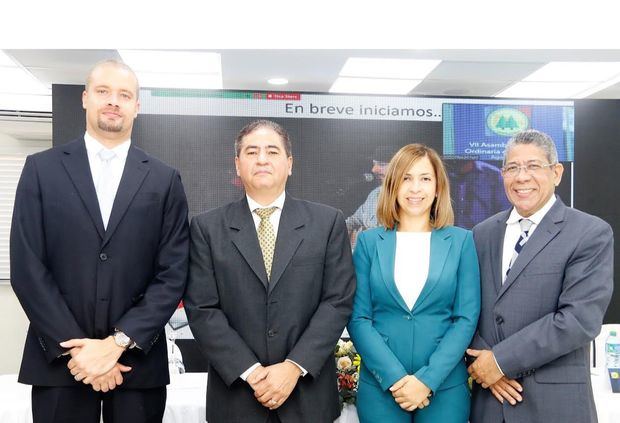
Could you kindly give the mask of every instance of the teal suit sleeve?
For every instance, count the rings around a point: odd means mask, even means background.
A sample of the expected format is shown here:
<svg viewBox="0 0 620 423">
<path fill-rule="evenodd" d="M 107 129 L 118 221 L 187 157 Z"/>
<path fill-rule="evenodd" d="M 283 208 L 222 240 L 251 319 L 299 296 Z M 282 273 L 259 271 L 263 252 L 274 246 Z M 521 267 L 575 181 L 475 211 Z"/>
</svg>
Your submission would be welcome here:
<svg viewBox="0 0 620 423">
<path fill-rule="evenodd" d="M 478 260 L 471 232 L 467 232 L 461 251 L 457 274 L 457 286 L 455 299 L 452 312 L 452 324 L 445 334 L 434 352 L 429 359 L 428 365 L 422 367 L 413 375 L 434 392 L 438 389 L 446 378 L 459 362 L 463 360 L 465 351 L 472 339 L 476 328 L 480 311 L 480 281 Z"/>
<path fill-rule="evenodd" d="M 396 382 L 407 375 L 407 371 L 388 346 L 382 337 L 373 326 L 373 309 L 371 297 L 370 276 L 371 258 L 369 254 L 364 232 L 358 238 L 353 257 L 357 280 L 357 287 L 355 295 L 352 315 L 348 325 L 348 330 L 356 349 L 362 357 L 362 364 L 375 378 L 383 390 L 387 390 Z"/>
</svg>

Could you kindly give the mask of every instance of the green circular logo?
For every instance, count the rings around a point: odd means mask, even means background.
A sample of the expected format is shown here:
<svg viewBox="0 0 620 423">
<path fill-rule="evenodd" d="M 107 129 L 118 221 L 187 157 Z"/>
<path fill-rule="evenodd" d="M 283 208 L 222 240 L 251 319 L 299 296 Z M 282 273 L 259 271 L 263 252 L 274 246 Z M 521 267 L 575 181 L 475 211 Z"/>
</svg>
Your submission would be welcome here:
<svg viewBox="0 0 620 423">
<path fill-rule="evenodd" d="M 511 136 L 528 128 L 529 126 L 529 120 L 526 114 L 514 108 L 500 108 L 489 114 L 487 118 L 487 127 L 496 134 L 503 136 Z"/>
</svg>

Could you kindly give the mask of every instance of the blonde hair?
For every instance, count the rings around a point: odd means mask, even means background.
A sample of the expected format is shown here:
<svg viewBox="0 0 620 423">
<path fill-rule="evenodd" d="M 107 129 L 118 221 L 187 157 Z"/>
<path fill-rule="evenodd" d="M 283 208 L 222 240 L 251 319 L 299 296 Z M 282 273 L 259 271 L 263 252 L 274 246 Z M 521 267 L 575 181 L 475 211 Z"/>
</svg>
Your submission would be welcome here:
<svg viewBox="0 0 620 423">
<path fill-rule="evenodd" d="M 446 170 L 441 159 L 435 150 L 422 144 L 408 144 L 400 149 L 390 160 L 380 193 L 377 206 L 377 217 L 379 223 L 388 229 L 393 230 L 399 221 L 399 207 L 397 199 L 399 190 L 405 175 L 414 163 L 424 157 L 428 158 L 434 170 L 436 178 L 436 197 L 431 207 L 430 218 L 430 223 L 433 228 L 440 228 L 454 224 L 454 214 L 451 203 L 449 182 Z"/>
</svg>

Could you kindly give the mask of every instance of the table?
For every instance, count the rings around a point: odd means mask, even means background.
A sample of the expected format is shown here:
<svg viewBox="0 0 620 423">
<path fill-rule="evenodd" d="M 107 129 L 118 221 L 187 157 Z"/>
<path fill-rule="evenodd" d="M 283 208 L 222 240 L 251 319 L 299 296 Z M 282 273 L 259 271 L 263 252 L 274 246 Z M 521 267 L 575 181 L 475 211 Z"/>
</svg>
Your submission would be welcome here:
<svg viewBox="0 0 620 423">
<path fill-rule="evenodd" d="M 603 368 L 591 369 L 592 385 L 599 423 L 616 423 L 620 422 L 620 393 L 613 393 L 612 391 L 607 369 Z"/>
<path fill-rule="evenodd" d="M 17 375 L 13 374 L 7 375 L 0 375 L 0 423 L 32 423 L 32 415 L 30 407 L 30 400 L 31 386 L 17 383 Z"/>
<path fill-rule="evenodd" d="M 171 383 L 168 387 L 167 403 L 163 423 L 200 423 L 205 422 L 205 409 L 207 374 L 202 373 L 171 374 Z M 32 416 L 30 408 L 30 386 L 17 383 L 17 375 L 0 375 L 0 423 L 32 423 Z M 592 382 L 599 423 L 620 423 L 620 393 L 612 393 L 610 384 L 606 374 L 600 369 L 592 369 Z M 347 406 L 338 420 L 334 423 L 356 423 L 359 422 L 355 406 Z"/>
<path fill-rule="evenodd" d="M 207 373 L 187 373 L 171 375 L 171 383 L 168 387 L 166 409 L 164 415 L 164 423 L 178 423 L 205 422 L 205 409 Z M 0 375 L 0 423 L 32 423 L 31 402 L 31 386 L 17 383 L 17 375 Z"/>
</svg>

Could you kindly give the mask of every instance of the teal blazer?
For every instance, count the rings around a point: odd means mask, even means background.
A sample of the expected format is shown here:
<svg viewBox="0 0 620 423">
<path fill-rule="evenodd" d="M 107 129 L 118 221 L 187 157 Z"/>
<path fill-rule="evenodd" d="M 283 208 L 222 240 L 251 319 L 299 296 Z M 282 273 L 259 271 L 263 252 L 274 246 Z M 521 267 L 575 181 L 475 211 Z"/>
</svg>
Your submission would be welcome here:
<svg viewBox="0 0 620 423">
<path fill-rule="evenodd" d="M 430 264 L 427 280 L 413 308 L 409 309 L 398 291 L 394 279 L 396 232 L 380 227 L 365 231 L 359 235 L 353 257 L 357 276 L 357 289 L 354 300 L 353 312 L 347 329 L 362 360 L 360 380 L 378 386 L 385 392 L 397 381 L 407 374 L 412 374 L 434 392 L 465 383 L 468 377 L 464 360 L 464 353 L 472 338 L 477 325 L 480 308 L 480 281 L 478 260 L 471 231 L 456 227 L 447 227 L 431 231 Z"/>
</svg>

